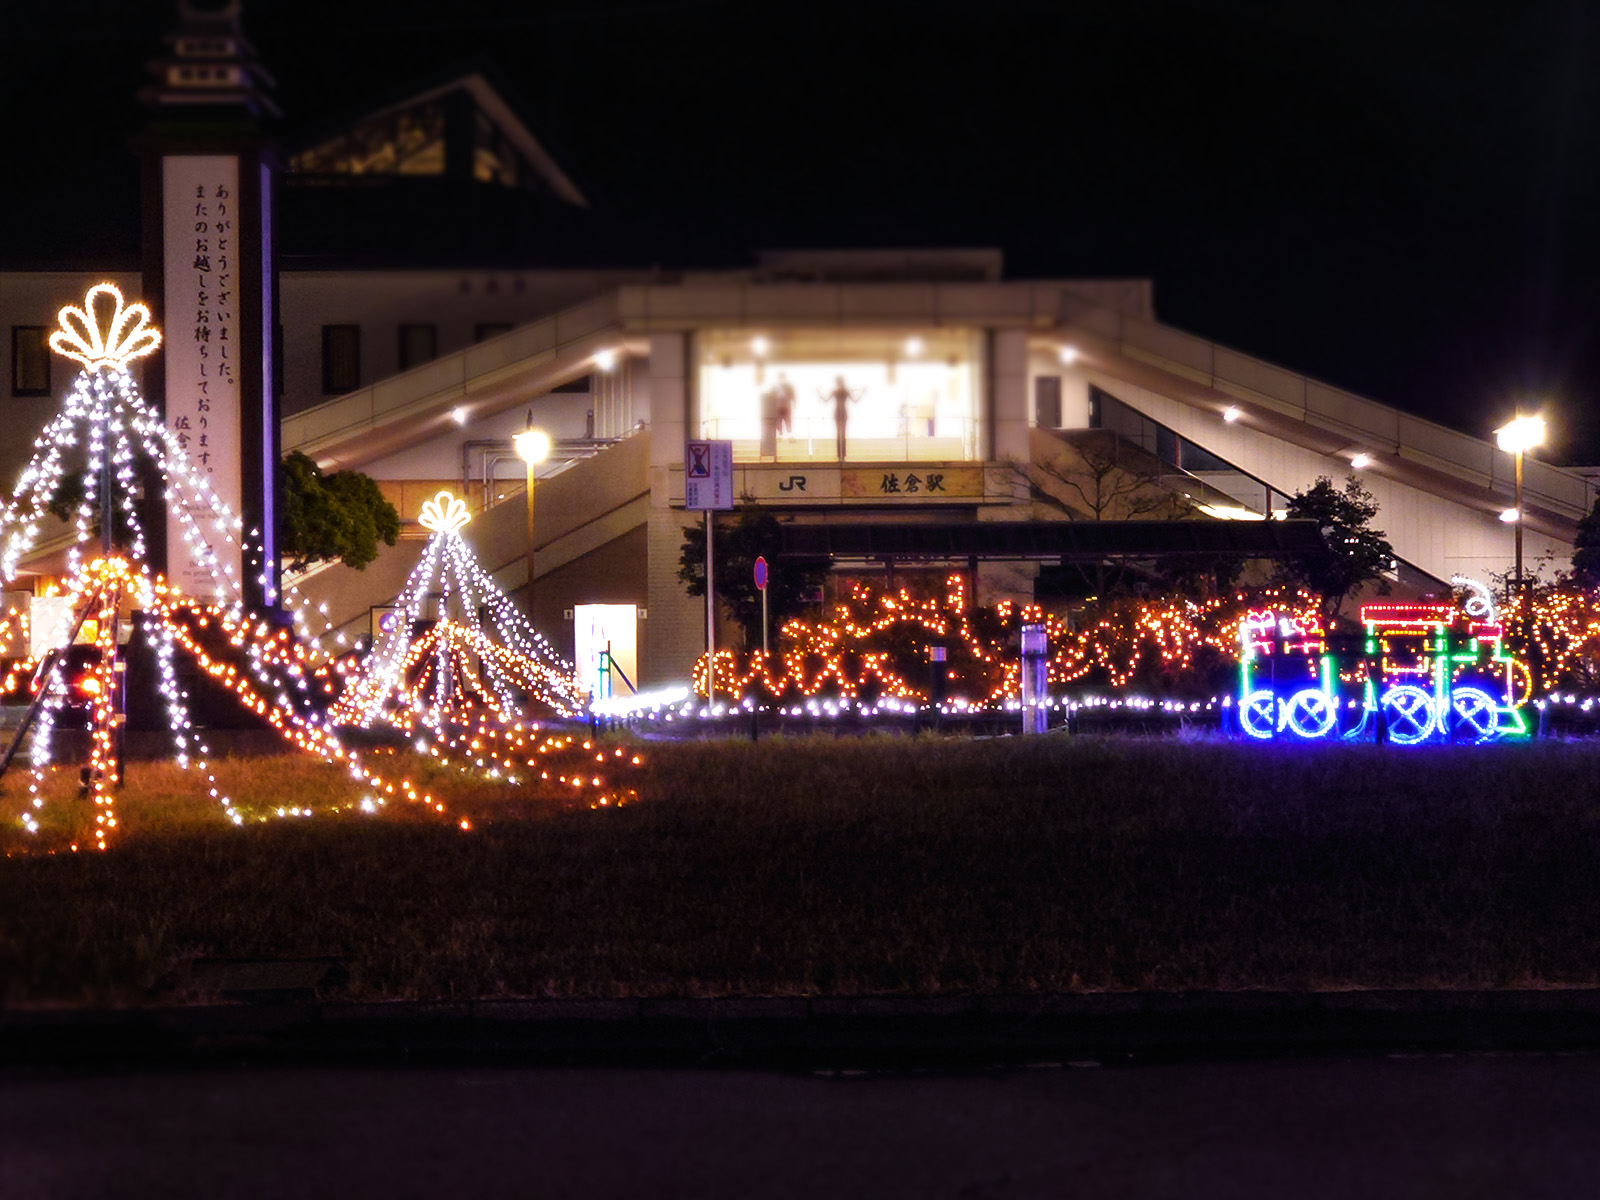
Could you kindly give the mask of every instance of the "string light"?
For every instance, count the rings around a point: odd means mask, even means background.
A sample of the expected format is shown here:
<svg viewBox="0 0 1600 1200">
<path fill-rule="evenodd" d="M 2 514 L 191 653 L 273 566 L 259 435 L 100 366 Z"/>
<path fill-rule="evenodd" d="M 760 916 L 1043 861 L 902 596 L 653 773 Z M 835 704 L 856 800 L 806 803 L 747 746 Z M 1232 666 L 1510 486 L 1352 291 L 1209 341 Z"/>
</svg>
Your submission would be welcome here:
<svg viewBox="0 0 1600 1200">
<path fill-rule="evenodd" d="M 561 658 L 478 565 L 460 532 L 472 517 L 464 501 L 443 490 L 424 503 L 419 519 L 432 535 L 397 601 L 394 621 L 357 668 L 328 715 L 329 725 L 367 728 L 380 721 L 403 733 L 418 751 L 444 762 L 514 780 L 539 766 L 538 756 L 571 745 L 571 737 L 539 736 L 541 725 L 523 714 L 524 703 L 532 703 L 556 718 L 572 719 L 582 714 L 587 701 L 571 665 Z M 602 778 L 563 777 L 558 781 L 576 787 L 603 787 Z M 428 624 L 430 604 L 438 609 Z"/>
<path fill-rule="evenodd" d="M 90 735 L 87 780 L 95 805 L 94 845 L 102 851 L 119 823 L 113 800 L 121 781 L 116 746 L 120 716 L 114 710 L 122 613 L 140 612 L 155 651 L 156 678 L 173 740 L 174 762 L 204 775 L 208 792 L 229 820 L 308 817 L 310 808 L 282 804 L 247 812 L 226 795 L 209 767 L 210 750 L 195 729 L 176 667 L 178 650 L 297 748 L 347 769 L 377 809 L 399 796 L 441 816 L 447 807 L 409 778 L 391 779 L 370 767 L 319 714 L 319 705 L 335 697 L 346 674 L 324 661 L 314 643 L 244 611 L 239 581 L 212 549 L 217 542 L 245 548 L 242 524 L 213 491 L 158 415 L 141 400 L 124 364 L 160 344 L 143 305 L 124 306 L 120 292 L 108 284 L 91 289 L 83 307 L 62 309 L 62 329 L 50 340 L 54 349 L 83 364 L 60 410 L 42 432 L 10 498 L 0 509 L 0 576 L 9 583 L 37 542 L 48 503 L 65 478 L 67 451 L 81 447 L 85 460 L 62 596 L 97 651 L 97 661 L 76 685 L 88 697 Z M 492 645 L 479 627 L 443 629 L 436 638 L 446 659 L 464 663 L 463 680 L 495 697 L 494 716 L 505 714 L 515 687 L 540 693 L 563 715 L 574 716 L 582 706 L 572 675 L 468 555 L 457 533 L 468 517 L 465 506 L 446 493 L 436 499 L 430 515 L 441 531 L 430 561 L 443 565 L 445 582 L 475 614 L 484 605 L 509 639 Z M 182 534 L 213 583 L 211 600 L 181 595 L 147 565 L 147 541 L 136 506 L 135 463 L 141 455 L 155 464 L 165 482 L 167 508 L 179 515 Z M 467 735 L 480 744 L 490 736 L 507 738 L 530 760 L 551 764 L 562 789 L 594 789 L 595 803 L 621 803 L 637 793 L 603 790 L 604 778 L 593 769 L 591 744 L 563 734 L 534 739 L 536 727 L 514 721 Z M 22 826 L 37 834 L 55 725 L 70 695 L 63 671 L 49 673 L 32 747 L 33 775 Z M 85 558 L 102 472 L 114 482 L 101 522 L 123 519 L 131 553 Z M 31 657 L 12 665 L 3 682 L 9 690 L 39 663 Z M 26 632 L 26 618 L 13 607 L 4 618 L 6 633 Z M 103 325 L 95 300 L 104 295 L 114 303 Z M 481 752 L 474 761 L 498 776 L 499 766 Z M 589 769 L 566 765 L 576 755 Z M 450 818 L 464 831 L 471 821 Z"/>
<path fill-rule="evenodd" d="M 1365 633 L 1360 653 L 1348 656 L 1342 673 L 1318 618 L 1282 616 L 1270 610 L 1252 611 L 1240 627 L 1239 726 L 1249 738 L 1268 739 L 1288 733 L 1304 739 L 1366 736 L 1381 714 L 1389 740 L 1406 746 L 1444 735 L 1481 742 L 1529 732 L 1522 713 L 1531 688 L 1525 667 L 1503 649 L 1504 634 L 1489 590 L 1479 582 L 1457 575 L 1451 583 L 1465 594 L 1461 603 L 1369 604 L 1359 610 Z M 1340 713 L 1349 713 L 1351 718 L 1341 730 Z"/>
<path fill-rule="evenodd" d="M 978 706 L 995 706 L 1020 694 L 1020 664 L 1015 649 L 1021 624 L 1044 624 L 1049 642 L 1048 684 L 1057 688 L 1101 678 L 1120 690 L 1142 673 L 1165 679 L 1189 678 L 1205 666 L 1230 664 L 1238 654 L 1239 626 L 1250 604 L 1242 592 L 1226 599 L 1145 601 L 1130 597 L 1108 603 L 1088 627 L 1074 629 L 1036 605 L 1005 602 L 988 609 L 971 605 L 963 577 L 951 574 L 939 596 L 917 600 L 904 588 L 892 593 L 857 585 L 826 621 L 789 620 L 780 631 L 787 648 L 778 654 L 718 652 L 715 666 L 717 693 L 740 696 L 751 690 L 771 698 L 806 699 L 828 693 L 853 698 L 865 694 L 928 702 L 928 651 L 935 646 L 946 650 L 944 668 L 950 692 Z M 1290 611 L 1313 613 L 1316 601 L 1308 592 L 1271 590 L 1265 595 Z M 702 655 L 692 675 L 695 692 L 706 696 L 706 661 Z"/>
</svg>

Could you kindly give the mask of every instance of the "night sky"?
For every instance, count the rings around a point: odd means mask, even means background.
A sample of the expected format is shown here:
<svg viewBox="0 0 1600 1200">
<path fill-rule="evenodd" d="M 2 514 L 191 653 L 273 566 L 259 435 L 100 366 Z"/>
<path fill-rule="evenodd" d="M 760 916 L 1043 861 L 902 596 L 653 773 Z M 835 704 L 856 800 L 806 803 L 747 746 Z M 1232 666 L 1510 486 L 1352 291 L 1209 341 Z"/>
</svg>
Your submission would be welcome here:
<svg viewBox="0 0 1600 1200">
<path fill-rule="evenodd" d="M 1476 5 L 1429 0 L 1347 5 L 1126 0 L 1112 4 L 1014 0 L 756 5 L 725 0 L 454 0 L 434 6 L 322 0 L 246 0 L 245 26 L 277 80 L 289 136 L 455 62 L 486 54 L 521 91 L 530 122 L 604 208 L 662 230 L 662 261 L 691 264 L 713 247 L 1000 245 L 1011 276 L 1150 276 L 1162 320 L 1467 431 L 1485 435 L 1520 400 L 1546 403 L 1558 461 L 1600 462 L 1600 242 L 1594 218 L 1600 199 L 1594 19 L 1574 0 Z M 132 99 L 176 4 L 91 0 L 83 3 L 8 5 L 0 23 L 0 88 L 7 162 L 0 188 L 0 266 L 130 261 L 137 245 L 137 170 L 123 142 L 142 116 Z"/>
</svg>

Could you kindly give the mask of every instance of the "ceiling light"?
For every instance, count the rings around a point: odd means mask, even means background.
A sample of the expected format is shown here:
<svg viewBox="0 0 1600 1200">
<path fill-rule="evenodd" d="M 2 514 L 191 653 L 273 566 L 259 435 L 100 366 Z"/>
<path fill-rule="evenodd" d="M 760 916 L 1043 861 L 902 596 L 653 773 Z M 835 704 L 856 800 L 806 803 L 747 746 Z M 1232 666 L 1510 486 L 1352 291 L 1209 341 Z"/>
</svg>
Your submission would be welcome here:
<svg viewBox="0 0 1600 1200">
<path fill-rule="evenodd" d="M 1229 406 L 1223 411 L 1222 416 L 1224 421 L 1231 424 L 1237 421 L 1242 414 L 1240 409 L 1235 406 Z"/>
<path fill-rule="evenodd" d="M 1504 523 L 1515 523 L 1519 520 L 1520 514 L 1519 509 L 1513 507 L 1503 510 L 1499 515 L 1499 520 Z"/>
<path fill-rule="evenodd" d="M 764 336 L 759 335 L 752 338 L 750 345 L 752 354 L 758 358 L 766 356 L 770 350 L 770 341 Z"/>
<path fill-rule="evenodd" d="M 604 372 L 610 372 L 617 364 L 617 354 L 615 350 L 610 348 L 598 351 L 594 356 L 595 367 Z"/>
<path fill-rule="evenodd" d="M 1079 356 L 1079 351 L 1075 346 L 1069 345 L 1064 345 L 1059 350 L 1059 360 L 1062 365 L 1071 365 L 1076 362 Z"/>
<path fill-rule="evenodd" d="M 1370 466 L 1373 460 L 1367 453 L 1358 453 L 1351 457 L 1351 465 L 1354 470 L 1362 470 Z"/>
<path fill-rule="evenodd" d="M 906 339 L 904 350 L 906 357 L 911 358 L 917 358 L 923 353 L 925 346 L 924 341 L 919 337 L 913 336 Z"/>
<path fill-rule="evenodd" d="M 450 416 L 454 423 L 459 426 L 463 426 L 468 422 L 469 413 L 466 407 L 459 406 L 452 409 Z"/>
</svg>

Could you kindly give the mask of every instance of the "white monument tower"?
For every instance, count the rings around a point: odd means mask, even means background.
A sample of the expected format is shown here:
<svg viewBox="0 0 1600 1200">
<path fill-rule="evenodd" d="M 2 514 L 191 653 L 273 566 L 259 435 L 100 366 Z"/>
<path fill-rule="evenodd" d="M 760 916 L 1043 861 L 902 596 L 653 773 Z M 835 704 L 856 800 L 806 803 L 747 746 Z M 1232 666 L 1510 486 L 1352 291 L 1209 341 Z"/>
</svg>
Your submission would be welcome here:
<svg viewBox="0 0 1600 1200">
<path fill-rule="evenodd" d="M 179 0 L 178 28 L 166 37 L 167 53 L 149 65 L 156 81 L 139 95 L 153 114 L 134 144 L 143 161 L 143 298 L 166 333 L 165 351 L 146 368 L 146 396 L 162 406 L 166 422 L 220 498 L 243 518 L 245 545 L 234 565 L 249 607 L 270 607 L 278 603 L 279 577 L 274 524 L 279 452 L 277 279 L 272 231 L 275 149 L 262 124 L 280 115 L 266 92 L 274 85 L 240 31 L 240 0 Z M 152 545 L 152 555 L 175 585 L 201 594 L 209 575 L 181 536 L 182 514 L 168 513 L 165 551 Z"/>
</svg>

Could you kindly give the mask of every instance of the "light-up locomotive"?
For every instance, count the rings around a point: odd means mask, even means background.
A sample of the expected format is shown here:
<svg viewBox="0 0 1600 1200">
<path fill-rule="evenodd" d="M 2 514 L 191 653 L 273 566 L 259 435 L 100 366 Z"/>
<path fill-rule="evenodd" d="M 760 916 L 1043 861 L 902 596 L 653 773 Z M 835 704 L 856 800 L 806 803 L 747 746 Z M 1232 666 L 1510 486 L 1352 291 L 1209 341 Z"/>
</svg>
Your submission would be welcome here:
<svg viewBox="0 0 1600 1200">
<path fill-rule="evenodd" d="M 1376 739 L 1411 745 L 1429 740 L 1479 742 L 1526 735 L 1528 727 L 1522 710 L 1530 695 L 1530 672 L 1504 649 L 1504 631 L 1487 587 L 1457 575 L 1451 583 L 1465 594 L 1461 603 L 1369 604 L 1359 610 L 1365 636 L 1343 639 L 1327 636 L 1317 618 L 1266 611 L 1251 612 L 1241 625 L 1241 677 L 1236 720 L 1249 738 Z"/>
</svg>

